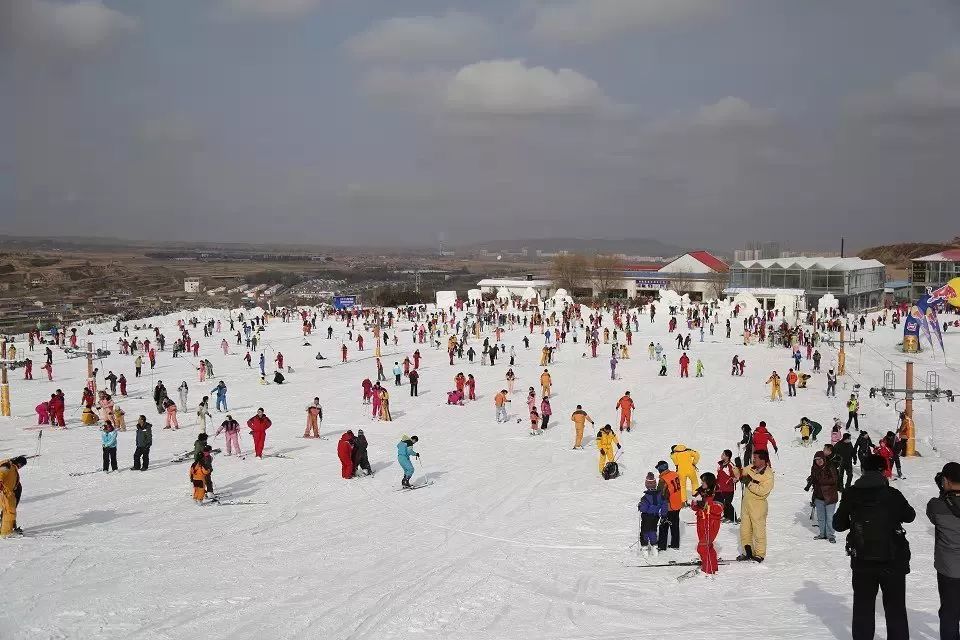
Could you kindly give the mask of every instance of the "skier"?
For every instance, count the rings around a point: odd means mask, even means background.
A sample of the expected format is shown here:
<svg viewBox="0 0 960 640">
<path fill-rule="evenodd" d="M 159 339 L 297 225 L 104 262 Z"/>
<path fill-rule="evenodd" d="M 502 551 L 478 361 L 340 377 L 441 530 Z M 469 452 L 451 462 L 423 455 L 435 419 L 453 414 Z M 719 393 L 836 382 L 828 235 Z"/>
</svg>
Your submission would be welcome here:
<svg viewBox="0 0 960 640">
<path fill-rule="evenodd" d="M 112 422 L 107 421 L 102 430 L 101 440 L 103 453 L 103 471 L 108 473 L 110 469 L 117 472 L 117 433 L 113 426 Z"/>
<path fill-rule="evenodd" d="M 704 367 L 702 361 L 698 358 L 695 365 L 695 377 L 699 378 L 703 377 L 703 373 Z"/>
<path fill-rule="evenodd" d="M 687 486 L 689 481 L 691 487 L 694 491 L 698 485 L 698 471 L 696 466 L 700 458 L 700 454 L 695 450 L 689 449 L 683 444 L 676 444 L 671 449 L 671 459 L 676 466 L 676 470 L 680 481 L 680 488 L 681 502 L 687 503 Z"/>
<path fill-rule="evenodd" d="M 315 397 L 312 403 L 306 407 L 307 418 L 305 430 L 303 438 L 320 438 L 318 421 L 322 421 L 323 416 L 322 407 L 319 402 L 319 397 Z"/>
<path fill-rule="evenodd" d="M 689 376 L 689 371 L 688 369 L 690 360 L 687 354 L 683 352 L 679 360 L 680 370 L 680 377 L 682 378 L 686 377 L 687 379 Z"/>
<path fill-rule="evenodd" d="M 540 413 L 542 422 L 540 429 L 545 431 L 548 427 L 549 420 L 552 413 L 552 407 L 549 398 L 545 397 L 541 400 Z"/>
<path fill-rule="evenodd" d="M 766 451 L 771 444 L 776 453 L 778 453 L 778 447 L 775 439 L 767 429 L 765 421 L 761 421 L 752 435 L 752 452 L 761 451 Z"/>
<path fill-rule="evenodd" d="M 766 521 L 768 509 L 767 499 L 774 487 L 774 472 L 769 466 L 769 456 L 766 450 L 756 448 L 756 440 L 752 464 L 743 470 L 740 480 L 743 484 L 743 497 L 741 506 L 740 541 L 744 551 L 737 559 L 763 562 L 766 554 Z"/>
<path fill-rule="evenodd" d="M 204 396 L 198 406 L 197 411 L 198 421 L 201 428 L 202 432 L 206 433 L 207 423 L 207 418 L 212 418 L 212 414 L 210 414 L 208 405 L 209 401 L 209 396 Z"/>
<path fill-rule="evenodd" d="M 547 398 L 550 394 L 552 382 L 551 376 L 548 370 L 544 368 L 544 370 L 540 377 L 540 382 L 542 389 L 542 395 Z"/>
<path fill-rule="evenodd" d="M 507 413 L 505 404 L 512 401 L 507 397 L 507 390 L 502 390 L 495 396 L 494 400 L 496 409 L 496 421 L 499 423 L 503 422 L 504 423 L 508 421 Z"/>
<path fill-rule="evenodd" d="M 187 407 L 188 393 L 188 386 L 185 380 L 178 386 L 178 392 L 180 400 L 180 406 Z"/>
<path fill-rule="evenodd" d="M 372 469 L 370 465 L 367 452 L 368 446 L 367 440 L 362 429 L 359 429 L 352 444 L 353 448 L 351 453 L 354 472 L 357 476 L 362 468 L 366 475 L 373 475 Z"/>
<path fill-rule="evenodd" d="M 617 380 L 616 369 L 618 360 L 616 355 L 613 355 L 610 360 L 610 380 Z"/>
<path fill-rule="evenodd" d="M 669 547 L 673 549 L 679 549 L 679 514 L 683 502 L 681 497 L 679 476 L 674 471 L 670 471 L 668 462 L 660 460 L 655 467 L 659 474 L 658 490 L 664 495 L 668 503 L 668 510 L 666 518 L 661 518 L 658 533 L 658 551 L 665 551 L 668 547 L 668 531 L 669 533 Z"/>
<path fill-rule="evenodd" d="M 265 356 L 263 352 L 261 352 L 259 360 L 259 367 L 260 373 L 262 377 L 265 376 Z"/>
<path fill-rule="evenodd" d="M 798 379 L 797 374 L 792 367 L 788 372 L 786 380 L 788 387 L 788 396 L 796 396 L 796 386 Z"/>
<path fill-rule="evenodd" d="M 723 510 L 721 503 L 715 501 L 716 478 L 712 473 L 706 472 L 700 476 L 701 484 L 693 495 L 691 507 L 696 514 L 696 525 L 698 537 L 697 551 L 701 559 L 701 571 L 708 575 L 716 574 L 718 567 L 718 558 L 714 543 L 719 531 Z"/>
<path fill-rule="evenodd" d="M 257 410 L 256 415 L 249 419 L 247 423 L 248 428 L 250 428 L 254 443 L 254 448 L 256 457 L 262 459 L 263 450 L 266 436 L 266 432 L 272 425 L 272 421 L 266 415 L 262 407 Z"/>
<path fill-rule="evenodd" d="M 625 428 L 627 432 L 630 432 L 632 423 L 632 413 L 635 408 L 635 404 L 633 400 L 630 396 L 630 392 L 626 391 L 624 395 L 619 399 L 615 407 L 620 413 L 619 429 L 622 433 Z"/>
<path fill-rule="evenodd" d="M 342 434 L 337 446 L 337 454 L 342 466 L 341 474 L 343 479 L 351 479 L 354 474 L 354 468 L 352 456 L 353 448 L 353 442 L 355 437 L 351 429 Z"/>
<path fill-rule="evenodd" d="M 220 412 L 224 412 L 228 411 L 227 404 L 227 388 L 224 382 L 221 380 L 215 388 L 211 390 L 211 393 L 216 393 L 216 409 Z"/>
<path fill-rule="evenodd" d="M 658 531 L 658 523 L 666 518 L 668 511 L 668 503 L 663 493 L 657 489 L 657 481 L 655 476 L 652 472 L 648 472 L 645 479 L 645 490 L 643 496 L 638 504 L 638 510 L 640 514 L 640 535 L 641 551 L 645 557 L 651 553 L 656 555 L 657 551 Z"/>
<path fill-rule="evenodd" d="M 571 421 L 574 422 L 575 428 L 575 441 L 572 449 L 583 449 L 582 441 L 585 424 L 588 420 L 593 427 L 595 424 L 591 417 L 583 410 L 582 405 L 577 405 L 576 409 L 571 416 Z"/>
<path fill-rule="evenodd" d="M 416 368 L 410 372 L 409 377 L 410 397 L 418 397 L 418 388 L 419 374 Z M 472 380 L 472 374 L 471 377 Z"/>
<path fill-rule="evenodd" d="M 608 423 L 598 432 L 596 441 L 599 452 L 598 469 L 601 476 L 607 464 L 613 462 L 615 458 L 614 444 L 617 450 L 622 448 L 615 433 L 612 428 Z"/>
<path fill-rule="evenodd" d="M 240 428 L 239 423 L 228 414 L 216 432 L 215 437 L 222 432 L 225 434 L 226 448 L 226 455 L 229 456 L 235 452 L 237 456 L 241 455 L 239 443 L 239 432 Z"/>
<path fill-rule="evenodd" d="M 211 472 L 201 459 L 196 459 L 191 465 L 189 471 L 189 476 L 193 489 L 193 499 L 197 505 L 201 505 L 206 497 L 207 485 Z"/>
<path fill-rule="evenodd" d="M 735 488 L 735 483 L 739 480 L 741 463 L 740 457 L 736 458 L 735 463 L 731 463 L 732 451 L 724 449 L 720 459 L 717 463 L 716 484 L 714 496 L 723 506 L 723 521 L 734 523 L 738 522 L 733 504 Z"/>
<path fill-rule="evenodd" d="M 401 380 L 403 372 L 399 362 L 395 362 L 395 364 L 392 371 L 394 375 L 395 381 L 395 386 L 401 386 L 402 383 Z"/>
<path fill-rule="evenodd" d="M 163 406 L 165 414 L 165 424 L 164 429 L 171 429 L 178 430 L 179 426 L 177 418 L 177 404 L 168 398 L 163 399 Z"/>
<path fill-rule="evenodd" d="M 16 522 L 18 505 L 22 494 L 22 486 L 20 480 L 19 472 L 27 463 L 26 457 L 21 455 L 0 462 L 0 510 L 2 514 L 0 518 L 0 538 L 6 538 L 16 534 L 23 534 Z"/>
<path fill-rule="evenodd" d="M 127 380 L 124 374 L 122 372 L 118 379 L 119 388 L 121 396 L 127 396 Z"/>
<path fill-rule="evenodd" d="M 832 368 L 828 370 L 827 378 L 827 382 L 826 395 L 835 397 L 836 393 L 837 376 Z"/>
<path fill-rule="evenodd" d="M 397 444 L 397 453 L 398 461 L 404 473 L 401 485 L 404 488 L 411 488 L 410 480 L 414 472 L 414 468 L 410 460 L 411 455 L 419 459 L 421 454 L 413 450 L 413 446 L 418 442 L 418 436 L 413 436 L 408 439 L 404 438 Z"/>
<path fill-rule="evenodd" d="M 145 415 L 140 415 L 136 424 L 136 447 L 133 460 L 133 466 L 130 470 L 137 470 L 146 471 L 149 466 L 149 454 L 152 443 L 152 425 L 146 419 Z"/>
<path fill-rule="evenodd" d="M 783 398 L 781 388 L 781 379 L 775 370 L 765 383 L 771 385 L 770 401 L 778 399 L 782 402 Z"/>
</svg>

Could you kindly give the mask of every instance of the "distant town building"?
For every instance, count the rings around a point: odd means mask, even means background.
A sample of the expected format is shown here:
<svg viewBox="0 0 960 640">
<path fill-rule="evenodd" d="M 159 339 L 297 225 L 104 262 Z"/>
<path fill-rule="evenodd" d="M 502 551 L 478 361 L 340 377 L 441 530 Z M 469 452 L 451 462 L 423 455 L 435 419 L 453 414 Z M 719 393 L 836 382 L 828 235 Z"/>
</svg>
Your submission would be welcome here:
<svg viewBox="0 0 960 640">
<path fill-rule="evenodd" d="M 187 293 L 199 293 L 201 288 L 201 282 L 199 278 L 186 278 L 184 281 L 184 291 Z"/>
</svg>

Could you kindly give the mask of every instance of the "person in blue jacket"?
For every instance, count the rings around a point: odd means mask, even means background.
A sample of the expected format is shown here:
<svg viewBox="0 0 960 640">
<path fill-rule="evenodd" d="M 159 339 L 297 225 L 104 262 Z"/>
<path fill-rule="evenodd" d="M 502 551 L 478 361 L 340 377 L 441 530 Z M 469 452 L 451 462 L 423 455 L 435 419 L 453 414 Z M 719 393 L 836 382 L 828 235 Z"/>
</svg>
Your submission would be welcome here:
<svg viewBox="0 0 960 640">
<path fill-rule="evenodd" d="M 106 472 L 118 470 L 117 459 L 117 431 L 115 430 L 111 421 L 107 420 L 103 428 L 101 437 L 103 454 L 103 471 Z"/>
<path fill-rule="evenodd" d="M 260 353 L 259 363 L 259 367 L 261 372 L 261 376 L 265 376 L 265 357 L 264 353 Z"/>
<path fill-rule="evenodd" d="M 418 436 L 413 436 L 408 439 L 404 439 L 399 442 L 397 446 L 398 456 L 398 461 L 404 472 L 402 483 L 402 487 L 407 488 L 411 487 L 410 480 L 414 472 L 414 468 L 410 460 L 410 456 L 416 456 L 419 460 L 420 454 L 414 451 L 412 447 L 418 442 Z"/>
<path fill-rule="evenodd" d="M 227 411 L 227 388 L 224 382 L 221 380 L 215 388 L 210 391 L 216 394 L 216 409 L 219 411 Z"/>
<path fill-rule="evenodd" d="M 646 489 L 642 498 L 638 505 L 638 509 L 640 513 L 640 533 L 642 549 L 645 556 L 651 549 L 656 555 L 658 536 L 658 523 L 667 516 L 669 508 L 668 501 L 661 491 L 657 491 L 657 477 L 651 472 L 646 475 L 645 484 Z"/>
</svg>

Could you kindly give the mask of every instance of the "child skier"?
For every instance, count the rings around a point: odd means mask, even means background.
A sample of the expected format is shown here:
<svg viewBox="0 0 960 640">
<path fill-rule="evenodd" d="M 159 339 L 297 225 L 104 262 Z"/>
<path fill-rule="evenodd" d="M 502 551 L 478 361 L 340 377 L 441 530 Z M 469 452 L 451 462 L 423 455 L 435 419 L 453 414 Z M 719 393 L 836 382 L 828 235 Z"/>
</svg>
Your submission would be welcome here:
<svg viewBox="0 0 960 640">
<path fill-rule="evenodd" d="M 414 472 L 414 468 L 410 460 L 411 455 L 419 459 L 420 454 L 414 451 L 412 447 L 418 442 L 418 436 L 413 436 L 409 438 L 404 437 L 397 445 L 398 457 L 398 461 L 404 473 L 401 485 L 404 488 L 411 488 L 410 480 Z"/>
<path fill-rule="evenodd" d="M 199 458 L 190 465 L 189 475 L 193 488 L 193 499 L 197 505 L 201 505 L 206 495 L 206 487 L 207 479 L 210 475 L 210 471 L 204 465 Z"/>
<path fill-rule="evenodd" d="M 716 574 L 718 568 L 718 560 L 714 542 L 718 534 L 723 513 L 723 506 L 714 500 L 714 494 L 716 483 L 716 477 L 711 473 L 707 472 L 700 476 L 701 486 L 693 495 L 691 506 L 697 517 L 698 550 L 701 560 L 701 571 L 708 575 Z"/>
<path fill-rule="evenodd" d="M 659 522 L 667 516 L 668 504 L 662 492 L 657 489 L 657 480 L 654 473 L 648 472 L 645 481 L 645 492 L 637 506 L 640 513 L 640 550 L 644 556 L 657 555 L 658 527 Z"/>
</svg>

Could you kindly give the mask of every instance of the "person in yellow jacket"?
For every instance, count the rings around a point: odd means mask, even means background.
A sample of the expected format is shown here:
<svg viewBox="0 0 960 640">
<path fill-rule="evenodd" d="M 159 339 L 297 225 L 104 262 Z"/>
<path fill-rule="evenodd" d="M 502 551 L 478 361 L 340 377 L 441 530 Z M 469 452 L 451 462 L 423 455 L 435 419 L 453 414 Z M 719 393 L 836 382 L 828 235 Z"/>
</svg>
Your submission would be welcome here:
<svg viewBox="0 0 960 640">
<path fill-rule="evenodd" d="M 700 458 L 700 454 L 696 450 L 688 449 L 684 444 L 677 444 L 672 447 L 671 459 L 675 465 L 681 483 L 680 487 L 681 499 L 684 503 L 687 502 L 687 482 L 689 479 L 693 492 L 699 487 L 699 477 L 697 467 Z"/>
<path fill-rule="evenodd" d="M 544 370 L 540 377 L 540 382 L 542 389 L 542 397 L 549 397 L 551 389 L 552 381 L 551 375 L 547 369 Z"/>
<path fill-rule="evenodd" d="M 615 455 L 615 451 L 621 448 L 618 439 L 611 426 L 607 424 L 598 432 L 596 441 L 599 452 L 599 471 L 602 475 L 605 465 L 609 462 L 614 461 Z"/>
<path fill-rule="evenodd" d="M 768 510 L 768 497 L 774 487 L 774 473 L 769 464 L 769 456 L 767 450 L 754 451 L 752 465 L 743 470 L 740 480 L 743 484 L 741 512 L 740 537 L 744 552 L 737 560 L 747 560 L 751 559 L 762 562 L 766 554 L 766 522 Z"/>
<path fill-rule="evenodd" d="M 577 405 L 576 409 L 571 416 L 571 420 L 575 426 L 575 433 L 576 435 L 573 449 L 583 449 L 582 442 L 585 422 L 589 421 L 593 425 L 595 424 L 591 417 L 582 409 L 582 405 Z"/>
<path fill-rule="evenodd" d="M 2 514 L 0 518 L 0 538 L 5 538 L 19 532 L 16 523 L 17 509 L 22 490 L 19 477 L 19 469 L 26 465 L 26 458 L 22 455 L 0 462 L 0 510 Z"/>
<path fill-rule="evenodd" d="M 771 384 L 771 393 L 770 397 L 771 401 L 778 399 L 781 401 L 783 400 L 781 388 L 781 378 L 774 370 L 773 372 L 766 382 L 766 384 Z"/>
</svg>

